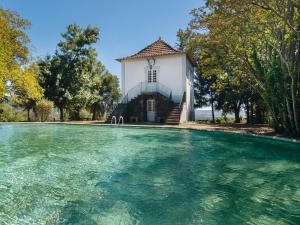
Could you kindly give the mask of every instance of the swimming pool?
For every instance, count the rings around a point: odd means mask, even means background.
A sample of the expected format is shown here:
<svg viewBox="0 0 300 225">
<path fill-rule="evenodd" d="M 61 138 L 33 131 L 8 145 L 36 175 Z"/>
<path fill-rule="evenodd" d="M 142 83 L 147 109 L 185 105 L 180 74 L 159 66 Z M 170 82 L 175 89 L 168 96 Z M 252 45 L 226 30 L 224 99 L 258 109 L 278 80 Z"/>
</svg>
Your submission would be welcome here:
<svg viewBox="0 0 300 225">
<path fill-rule="evenodd" d="M 0 124 L 0 224 L 158 224 L 203 224 L 207 225 L 224 224 L 300 224 L 300 144 L 229 133 L 171 129 L 136 128 L 95 126 L 35 124 L 22 124 L 18 125 Z"/>
</svg>

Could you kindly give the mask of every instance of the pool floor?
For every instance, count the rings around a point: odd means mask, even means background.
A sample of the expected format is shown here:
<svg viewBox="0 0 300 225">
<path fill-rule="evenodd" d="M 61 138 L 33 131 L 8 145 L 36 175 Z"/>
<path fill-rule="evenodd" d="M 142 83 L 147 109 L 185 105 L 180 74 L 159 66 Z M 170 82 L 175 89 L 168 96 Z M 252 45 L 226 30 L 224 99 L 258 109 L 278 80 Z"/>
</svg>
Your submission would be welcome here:
<svg viewBox="0 0 300 225">
<path fill-rule="evenodd" d="M 136 128 L 97 126 L 34 124 L 0 124 L 0 224 L 83 224 L 94 225 L 103 224 L 108 225 L 143 224 L 152 225 L 168 224 L 173 225 L 182 224 L 229 225 L 233 224 L 282 225 L 300 225 L 300 144 L 237 134 L 174 129 Z"/>
</svg>

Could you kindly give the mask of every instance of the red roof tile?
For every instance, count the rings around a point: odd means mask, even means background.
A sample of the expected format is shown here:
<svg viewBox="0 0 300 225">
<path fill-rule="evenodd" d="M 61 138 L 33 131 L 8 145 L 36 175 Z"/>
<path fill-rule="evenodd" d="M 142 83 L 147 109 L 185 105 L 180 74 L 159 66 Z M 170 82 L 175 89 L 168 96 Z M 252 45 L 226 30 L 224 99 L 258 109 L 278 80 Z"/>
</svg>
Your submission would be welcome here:
<svg viewBox="0 0 300 225">
<path fill-rule="evenodd" d="M 167 43 L 160 38 L 158 40 L 154 42 L 135 54 L 125 57 L 117 59 L 117 61 L 122 61 L 128 59 L 148 58 L 158 56 L 170 55 L 181 54 L 185 54 L 188 56 L 187 57 L 193 66 L 196 66 L 196 63 L 193 58 L 191 54 L 186 53 L 182 51 L 177 50 L 172 47 Z"/>
<path fill-rule="evenodd" d="M 160 39 L 158 39 L 158 40 L 154 42 L 135 54 L 130 56 L 124 57 L 116 60 L 121 61 L 127 59 L 145 58 L 157 56 L 169 55 L 176 54 L 180 54 L 185 53 L 175 49 L 168 44 L 164 41 Z"/>
</svg>

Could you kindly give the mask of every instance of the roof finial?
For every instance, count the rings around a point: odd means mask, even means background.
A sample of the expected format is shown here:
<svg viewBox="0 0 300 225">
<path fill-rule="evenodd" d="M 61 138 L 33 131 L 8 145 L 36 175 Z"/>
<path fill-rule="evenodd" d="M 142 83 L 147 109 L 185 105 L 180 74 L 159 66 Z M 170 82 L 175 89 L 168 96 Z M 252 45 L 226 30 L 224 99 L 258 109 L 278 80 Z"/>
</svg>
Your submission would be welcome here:
<svg viewBox="0 0 300 225">
<path fill-rule="evenodd" d="M 161 37 L 162 36 L 159 36 L 159 40 L 162 40 Z"/>
</svg>

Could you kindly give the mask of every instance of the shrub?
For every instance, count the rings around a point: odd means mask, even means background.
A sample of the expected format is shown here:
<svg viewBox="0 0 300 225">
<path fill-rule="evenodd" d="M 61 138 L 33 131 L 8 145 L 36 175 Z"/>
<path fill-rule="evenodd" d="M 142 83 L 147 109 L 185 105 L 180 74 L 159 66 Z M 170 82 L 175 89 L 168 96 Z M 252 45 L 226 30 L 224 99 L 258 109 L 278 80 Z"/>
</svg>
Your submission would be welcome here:
<svg viewBox="0 0 300 225">
<path fill-rule="evenodd" d="M 14 114 L 12 109 L 6 106 L 2 105 L 0 105 L 0 122 L 10 122 L 14 121 Z"/>
<path fill-rule="evenodd" d="M 224 124 L 230 124 L 234 123 L 235 120 L 232 118 L 223 117 L 219 117 L 215 119 L 216 124 L 217 123 Z"/>
<path fill-rule="evenodd" d="M 43 122 L 48 120 L 49 116 L 51 113 L 54 106 L 53 102 L 50 101 L 45 99 L 42 99 L 36 103 L 35 110 L 37 120 Z"/>
<path fill-rule="evenodd" d="M 80 112 L 80 117 L 81 119 L 85 119 L 90 120 L 91 116 L 91 113 L 86 110 L 87 109 L 82 109 Z"/>
<path fill-rule="evenodd" d="M 14 111 L 13 108 L 6 105 L 0 105 L 0 122 L 11 122 L 22 121 L 26 121 L 27 119 L 27 113 L 24 111 Z"/>
</svg>

